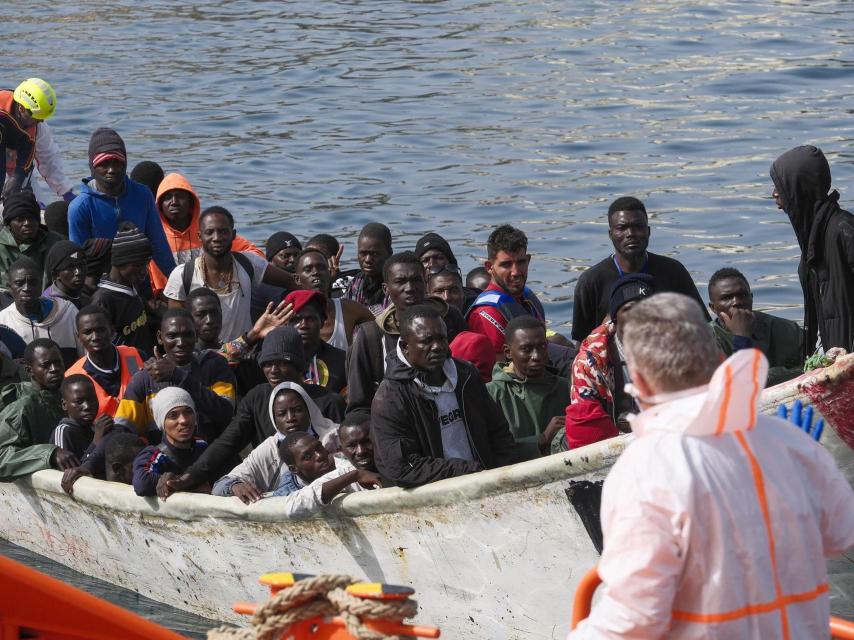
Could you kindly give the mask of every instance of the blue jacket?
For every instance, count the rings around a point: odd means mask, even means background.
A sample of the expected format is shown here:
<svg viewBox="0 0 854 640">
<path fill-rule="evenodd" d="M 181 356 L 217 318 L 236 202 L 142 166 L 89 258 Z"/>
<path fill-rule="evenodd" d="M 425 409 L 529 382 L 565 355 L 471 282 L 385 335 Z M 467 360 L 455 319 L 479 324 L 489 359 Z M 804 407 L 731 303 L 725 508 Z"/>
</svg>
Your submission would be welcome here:
<svg viewBox="0 0 854 640">
<path fill-rule="evenodd" d="M 83 180 L 82 192 L 70 203 L 68 212 L 69 232 L 69 239 L 81 245 L 90 238 L 115 238 L 120 222 L 129 221 L 136 225 L 152 242 L 153 259 L 163 274 L 168 277 L 176 265 L 151 193 L 148 187 L 125 177 L 125 188 L 122 194 L 116 198 L 97 191 L 91 177 Z"/>
</svg>

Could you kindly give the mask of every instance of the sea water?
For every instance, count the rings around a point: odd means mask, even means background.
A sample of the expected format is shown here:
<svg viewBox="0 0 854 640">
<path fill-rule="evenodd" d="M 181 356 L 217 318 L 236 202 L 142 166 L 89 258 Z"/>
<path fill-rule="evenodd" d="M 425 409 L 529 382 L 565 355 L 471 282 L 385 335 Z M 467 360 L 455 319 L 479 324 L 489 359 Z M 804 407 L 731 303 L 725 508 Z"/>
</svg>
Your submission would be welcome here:
<svg viewBox="0 0 854 640">
<path fill-rule="evenodd" d="M 114 126 L 125 138 L 130 166 L 147 159 L 187 176 L 205 205 L 224 205 L 235 214 L 239 233 L 260 244 L 274 231 L 287 230 L 304 239 L 320 231 L 334 234 L 345 244 L 344 267 L 354 266 L 356 234 L 364 223 L 380 220 L 392 228 L 395 250 L 412 249 L 419 235 L 435 230 L 449 239 L 465 271 L 483 260 L 489 230 L 508 221 L 527 232 L 533 257 L 529 283 L 543 299 L 551 326 L 569 332 L 574 285 L 580 272 L 609 254 L 606 218 L 607 204 L 620 195 L 636 195 L 646 203 L 652 223 L 651 250 L 681 259 L 704 294 L 709 276 L 719 267 L 734 266 L 745 272 L 753 288 L 756 307 L 793 319 L 802 318 L 802 298 L 795 271 L 799 252 L 786 216 L 773 206 L 768 168 L 775 157 L 792 146 L 811 142 L 825 149 L 844 206 L 852 206 L 852 95 L 854 91 L 853 4 L 844 2 L 577 1 L 563 0 L 290 0 L 130 1 L 8 0 L 0 4 L 1 85 L 11 88 L 28 76 L 40 76 L 55 84 L 59 105 L 50 125 L 75 184 L 88 175 L 86 144 L 97 126 Z M 46 202 L 51 196 L 43 184 L 38 191 Z"/>
</svg>

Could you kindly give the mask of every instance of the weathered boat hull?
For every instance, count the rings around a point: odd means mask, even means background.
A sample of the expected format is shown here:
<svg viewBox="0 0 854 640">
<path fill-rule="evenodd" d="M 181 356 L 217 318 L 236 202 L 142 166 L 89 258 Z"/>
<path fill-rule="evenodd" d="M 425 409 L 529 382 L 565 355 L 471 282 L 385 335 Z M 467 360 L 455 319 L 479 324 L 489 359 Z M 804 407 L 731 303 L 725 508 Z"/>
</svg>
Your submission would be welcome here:
<svg viewBox="0 0 854 640">
<path fill-rule="evenodd" d="M 246 507 L 236 500 L 186 494 L 173 496 L 166 502 L 135 497 L 130 487 L 83 478 L 76 485 L 73 499 L 61 492 L 59 472 L 45 470 L 14 484 L 0 484 L 0 536 L 75 569 L 185 610 L 216 619 L 240 621 L 229 609 L 232 601 L 267 597 L 256 577 L 271 570 L 297 569 L 309 573 L 346 573 L 376 581 L 411 585 L 418 590 L 419 622 L 440 625 L 447 638 L 563 638 L 567 631 L 570 598 L 578 579 L 597 562 L 595 490 L 584 493 L 585 481 L 601 481 L 627 443 L 624 436 L 564 454 L 437 483 L 414 490 L 391 489 L 350 495 L 331 506 L 320 518 L 302 521 L 285 520 L 274 498 Z M 823 439 L 854 482 L 854 454 L 844 441 L 854 417 L 854 355 L 830 368 L 766 391 L 762 410 L 773 411 L 779 403 L 801 397 L 815 403 L 832 424 Z M 835 586 L 831 598 L 847 597 Z"/>
<path fill-rule="evenodd" d="M 246 507 L 235 501 L 199 495 L 176 495 L 164 503 L 134 496 L 130 487 L 83 478 L 75 486 L 75 500 L 60 492 L 60 473 L 46 470 L 19 482 L 0 486 L 0 531 L 8 540 L 81 571 L 179 608 L 216 619 L 238 621 L 228 608 L 233 601 L 267 597 L 256 578 L 266 571 L 292 568 L 311 573 L 347 573 L 376 581 L 414 585 L 420 605 L 419 622 L 440 625 L 448 638 L 556 638 L 566 636 L 570 601 L 577 580 L 597 561 L 598 553 L 566 493 L 573 479 L 602 479 L 625 445 L 621 438 L 575 452 L 438 483 L 412 491 L 393 489 L 349 496 L 316 520 L 284 521 L 274 498 Z"/>
</svg>

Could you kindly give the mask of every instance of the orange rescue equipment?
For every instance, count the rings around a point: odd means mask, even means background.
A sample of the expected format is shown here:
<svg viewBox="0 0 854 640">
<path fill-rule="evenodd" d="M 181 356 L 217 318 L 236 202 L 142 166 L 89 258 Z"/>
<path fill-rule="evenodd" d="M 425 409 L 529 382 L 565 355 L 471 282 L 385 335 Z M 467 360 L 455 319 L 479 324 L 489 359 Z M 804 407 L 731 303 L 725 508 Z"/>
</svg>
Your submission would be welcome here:
<svg viewBox="0 0 854 640">
<path fill-rule="evenodd" d="M 184 637 L 139 616 L 7 558 L 0 556 L 0 628 L 0 640 L 16 640 L 20 638 L 36 638 L 40 640 L 113 640 L 119 638 L 123 640 L 187 640 Z"/>
<path fill-rule="evenodd" d="M 258 581 L 270 588 L 271 598 L 264 606 L 251 603 L 234 603 L 234 612 L 255 616 L 254 624 L 268 627 L 287 616 L 296 621 L 277 629 L 281 636 L 301 640 L 357 640 L 348 628 L 348 622 L 342 617 L 328 615 L 332 600 L 337 600 L 332 592 L 336 587 L 340 594 L 342 586 L 351 603 L 347 608 L 339 604 L 338 613 L 346 611 L 351 622 L 354 615 L 358 617 L 361 624 L 369 630 L 389 635 L 426 638 L 439 638 L 441 634 L 439 628 L 405 624 L 400 618 L 414 616 L 417 604 L 409 599 L 415 592 L 410 587 L 377 583 L 356 582 L 345 576 L 317 576 L 301 573 L 275 572 L 262 575 Z M 208 638 L 215 640 L 225 640 L 238 637 L 241 631 L 222 627 L 210 632 Z M 284 592 L 298 584 L 300 594 L 292 598 L 293 602 L 286 605 L 287 596 Z M 401 615 L 398 606 L 411 609 L 408 613 Z M 362 599 L 365 604 L 357 604 Z"/>
<path fill-rule="evenodd" d="M 86 361 L 87 355 L 81 358 L 66 370 L 65 377 L 75 374 L 85 375 L 91 379 L 94 385 L 99 404 L 98 416 L 105 414 L 114 417 L 119 404 L 119 399 L 124 396 L 125 390 L 133 375 L 143 367 L 143 362 L 136 348 L 125 346 L 116 346 L 119 355 L 120 369 L 120 388 L 118 398 L 109 395 L 104 388 L 85 371 L 83 366 Z"/>
<path fill-rule="evenodd" d="M 573 600 L 571 623 L 571 629 L 575 629 L 581 621 L 588 617 L 591 611 L 593 595 L 602 581 L 595 566 L 581 578 L 575 592 Z M 831 638 L 842 640 L 854 640 L 854 623 L 835 617 L 831 617 L 829 626 Z"/>
</svg>

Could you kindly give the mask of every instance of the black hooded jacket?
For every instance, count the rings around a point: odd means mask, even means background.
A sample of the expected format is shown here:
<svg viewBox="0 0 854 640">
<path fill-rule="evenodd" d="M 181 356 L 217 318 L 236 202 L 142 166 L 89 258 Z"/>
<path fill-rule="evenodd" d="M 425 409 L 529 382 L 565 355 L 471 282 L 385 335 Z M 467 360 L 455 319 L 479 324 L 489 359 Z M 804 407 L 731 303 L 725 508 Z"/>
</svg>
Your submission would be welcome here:
<svg viewBox="0 0 854 640">
<path fill-rule="evenodd" d="M 471 461 L 458 458 L 444 458 L 441 432 L 436 404 L 423 397 L 415 382 L 416 370 L 406 365 L 392 351 L 387 358 L 386 374 L 374 396 L 371 411 L 371 426 L 376 465 L 382 476 L 403 487 L 413 487 L 439 480 L 514 463 L 527 458 L 527 449 L 515 443 L 504 414 L 489 394 L 476 369 L 469 363 L 454 358 L 457 367 L 458 379 L 455 391 L 475 459 Z"/>
<path fill-rule="evenodd" d="M 820 333 L 823 348 L 842 347 L 851 352 L 854 345 L 854 215 L 840 208 L 838 192 L 829 193 L 831 185 L 830 167 L 821 150 L 812 146 L 800 146 L 784 153 L 771 166 L 770 175 L 794 230 L 802 252 L 798 271 L 804 295 L 805 316 L 804 325 L 806 331 L 805 356 L 810 356 Z"/>
</svg>

